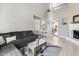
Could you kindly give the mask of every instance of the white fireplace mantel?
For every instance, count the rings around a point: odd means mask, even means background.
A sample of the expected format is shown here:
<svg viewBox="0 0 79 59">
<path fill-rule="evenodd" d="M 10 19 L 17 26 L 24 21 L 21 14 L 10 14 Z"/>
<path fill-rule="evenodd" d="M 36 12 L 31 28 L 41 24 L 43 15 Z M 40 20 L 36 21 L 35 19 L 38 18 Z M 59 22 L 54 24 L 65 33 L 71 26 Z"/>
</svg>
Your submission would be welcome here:
<svg viewBox="0 0 79 59">
<path fill-rule="evenodd" d="M 79 30 L 79 23 L 74 23 L 76 24 L 69 24 L 69 26 L 70 38 L 73 38 L 73 30 Z"/>
<path fill-rule="evenodd" d="M 65 38 L 67 40 L 75 44 L 79 45 L 79 40 L 75 38 L 73 38 L 73 30 L 79 30 L 79 23 L 75 23 L 77 24 L 68 24 L 69 26 L 70 37 L 63 36 L 59 35 L 59 37 Z"/>
</svg>

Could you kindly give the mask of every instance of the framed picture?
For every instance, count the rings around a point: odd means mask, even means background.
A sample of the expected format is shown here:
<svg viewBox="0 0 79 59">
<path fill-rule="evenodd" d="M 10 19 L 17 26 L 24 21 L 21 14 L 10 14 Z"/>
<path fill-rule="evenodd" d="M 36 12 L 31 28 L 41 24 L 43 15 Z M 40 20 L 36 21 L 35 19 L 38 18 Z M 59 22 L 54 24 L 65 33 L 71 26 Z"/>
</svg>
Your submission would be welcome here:
<svg viewBox="0 0 79 59">
<path fill-rule="evenodd" d="M 73 15 L 73 23 L 79 23 L 79 15 L 75 15 L 74 17 Z"/>
</svg>

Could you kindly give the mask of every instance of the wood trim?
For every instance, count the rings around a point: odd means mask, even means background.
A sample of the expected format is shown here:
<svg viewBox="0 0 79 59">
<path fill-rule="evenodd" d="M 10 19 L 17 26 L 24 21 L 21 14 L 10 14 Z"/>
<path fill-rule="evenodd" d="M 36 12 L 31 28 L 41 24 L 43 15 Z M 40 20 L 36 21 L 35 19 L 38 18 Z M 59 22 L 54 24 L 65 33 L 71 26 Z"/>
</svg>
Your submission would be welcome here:
<svg viewBox="0 0 79 59">
<path fill-rule="evenodd" d="M 79 21 L 75 21 L 75 18 L 78 17 L 79 17 L 79 15 L 75 15 L 74 17 L 73 15 L 73 23 L 79 23 Z"/>
</svg>

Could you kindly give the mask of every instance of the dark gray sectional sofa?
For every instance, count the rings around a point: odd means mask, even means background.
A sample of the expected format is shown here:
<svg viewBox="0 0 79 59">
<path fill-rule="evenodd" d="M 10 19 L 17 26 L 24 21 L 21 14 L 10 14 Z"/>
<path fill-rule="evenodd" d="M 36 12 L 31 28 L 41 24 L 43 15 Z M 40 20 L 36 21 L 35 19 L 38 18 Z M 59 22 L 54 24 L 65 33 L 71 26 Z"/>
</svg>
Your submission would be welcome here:
<svg viewBox="0 0 79 59">
<path fill-rule="evenodd" d="M 4 39 L 6 39 L 6 37 L 10 37 L 15 35 L 16 36 L 16 40 L 15 40 L 10 43 L 13 43 L 17 48 L 21 48 L 25 46 L 29 43 L 33 41 L 35 41 L 35 39 L 39 36 L 35 34 L 31 31 L 33 30 L 28 30 L 30 31 L 18 31 L 5 33 L 0 33 L 0 36 L 3 36 Z M 6 42 L 6 44 L 7 44 L 7 43 Z"/>
</svg>

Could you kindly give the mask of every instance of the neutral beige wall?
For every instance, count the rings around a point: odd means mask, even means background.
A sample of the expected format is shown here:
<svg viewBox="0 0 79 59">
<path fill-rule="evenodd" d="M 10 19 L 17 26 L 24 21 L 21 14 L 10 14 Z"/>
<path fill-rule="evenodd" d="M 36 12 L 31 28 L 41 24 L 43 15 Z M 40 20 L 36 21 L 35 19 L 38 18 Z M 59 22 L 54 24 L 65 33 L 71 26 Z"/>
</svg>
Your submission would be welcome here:
<svg viewBox="0 0 79 59">
<path fill-rule="evenodd" d="M 75 3 L 71 3 L 69 4 L 68 4 L 65 6 L 59 9 L 54 11 L 54 20 L 56 17 L 59 21 L 59 35 L 65 36 L 69 37 L 69 25 L 68 24 L 72 22 L 73 22 L 73 16 L 79 14 L 79 4 Z M 62 18 L 65 18 L 66 22 L 67 20 L 67 25 L 62 25 Z"/>
<path fill-rule="evenodd" d="M 33 3 L 35 4 L 31 3 L 30 4 L 28 3 L 27 3 L 23 4 L 25 3 L 20 4 L 20 3 L 15 4 L 13 3 L 7 4 L 3 3 L 5 4 L 0 4 L 0 32 L 6 32 L 15 31 L 28 30 L 32 30 L 34 25 L 33 22 L 33 14 L 34 14 L 40 17 L 44 17 L 47 9 L 48 9 L 48 4 L 42 4 L 38 3 L 38 4 Z"/>
</svg>

